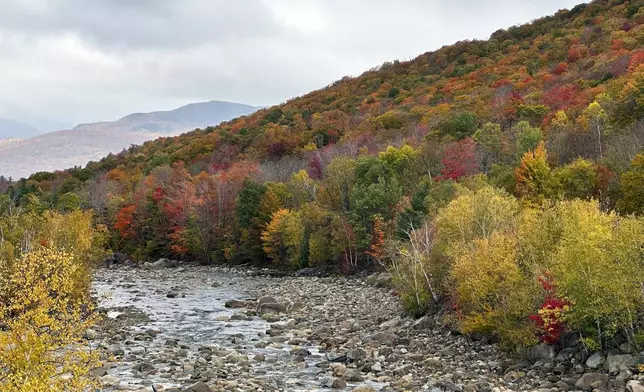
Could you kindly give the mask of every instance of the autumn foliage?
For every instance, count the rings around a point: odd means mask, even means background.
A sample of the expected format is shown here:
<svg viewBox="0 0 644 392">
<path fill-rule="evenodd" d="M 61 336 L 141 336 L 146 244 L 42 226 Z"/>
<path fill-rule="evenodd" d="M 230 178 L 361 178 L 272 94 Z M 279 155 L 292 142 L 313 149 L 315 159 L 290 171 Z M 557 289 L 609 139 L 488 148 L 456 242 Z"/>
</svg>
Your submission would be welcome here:
<svg viewBox="0 0 644 392">
<path fill-rule="evenodd" d="M 354 77 L 346 77 L 327 87 L 219 125 L 145 143 L 81 167 L 53 173 L 39 173 L 18 182 L 0 181 L 6 200 L 40 217 L 46 209 L 63 213 L 92 208 L 97 223 L 109 230 L 109 245 L 139 261 L 165 257 L 211 263 L 252 263 L 292 268 L 323 266 L 349 273 L 386 264 L 395 274 L 399 294 L 412 313 L 419 315 L 448 303 L 459 310 L 456 324 L 464 332 L 494 334 L 509 346 L 556 340 L 564 324 L 604 345 L 617 330 L 633 342 L 642 311 L 637 244 L 641 244 L 643 132 L 644 104 L 644 57 L 641 47 L 644 11 L 632 1 L 593 1 L 525 25 L 495 32 L 489 40 L 462 41 L 407 61 L 390 61 Z M 545 296 L 538 277 L 550 272 L 558 290 Z M 16 238 L 9 247 L 0 237 L 0 253 L 16 257 Z M 5 220 L 2 233 L 20 228 L 22 220 Z M 51 238 L 39 238 L 41 246 L 51 246 Z M 619 317 L 612 308 L 633 318 Z"/>
</svg>

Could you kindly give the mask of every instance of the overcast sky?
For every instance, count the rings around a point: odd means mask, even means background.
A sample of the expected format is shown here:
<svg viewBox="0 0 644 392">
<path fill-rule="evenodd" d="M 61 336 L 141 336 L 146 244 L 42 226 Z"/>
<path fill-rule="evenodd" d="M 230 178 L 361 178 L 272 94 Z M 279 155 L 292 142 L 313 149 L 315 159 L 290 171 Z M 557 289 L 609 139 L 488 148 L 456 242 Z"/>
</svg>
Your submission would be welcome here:
<svg viewBox="0 0 644 392">
<path fill-rule="evenodd" d="M 225 100 L 257 105 L 270 105 L 324 86 L 346 75 L 354 76 L 385 61 L 411 59 L 420 54 L 463 39 L 486 38 L 497 29 L 527 22 L 577 4 L 577 0 L 245 0 L 0 0 L 0 116 L 25 117 L 25 112 L 70 123 L 117 119 L 127 113 L 171 109 L 194 101 Z"/>
</svg>

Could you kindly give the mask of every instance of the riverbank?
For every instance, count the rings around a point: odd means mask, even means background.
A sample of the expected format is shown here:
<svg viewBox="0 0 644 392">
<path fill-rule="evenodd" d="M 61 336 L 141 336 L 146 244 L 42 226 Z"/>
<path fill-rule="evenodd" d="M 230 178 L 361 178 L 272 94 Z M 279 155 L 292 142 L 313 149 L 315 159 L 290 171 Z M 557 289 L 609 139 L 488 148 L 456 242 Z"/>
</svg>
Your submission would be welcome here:
<svg viewBox="0 0 644 392">
<path fill-rule="evenodd" d="M 103 368 L 93 371 L 104 380 L 104 390 L 156 391 L 325 391 L 505 391 L 563 391 L 581 389 L 620 390 L 627 383 L 608 376 L 607 371 L 587 368 L 580 353 L 571 349 L 557 354 L 545 346 L 533 351 L 533 363 L 510 357 L 496 346 L 455 334 L 429 317 L 416 320 L 405 317 L 394 291 L 369 284 L 364 280 L 339 277 L 295 277 L 250 270 L 191 266 L 186 268 L 169 268 L 150 270 L 129 268 L 103 269 L 98 271 L 94 286 L 108 317 L 102 328 L 88 334 L 107 361 Z"/>
</svg>

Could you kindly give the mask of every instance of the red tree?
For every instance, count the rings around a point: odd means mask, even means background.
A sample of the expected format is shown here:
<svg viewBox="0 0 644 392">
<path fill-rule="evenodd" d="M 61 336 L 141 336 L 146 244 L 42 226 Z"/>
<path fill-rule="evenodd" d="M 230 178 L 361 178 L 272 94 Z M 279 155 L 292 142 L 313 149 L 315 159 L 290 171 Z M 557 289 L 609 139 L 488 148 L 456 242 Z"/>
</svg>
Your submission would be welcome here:
<svg viewBox="0 0 644 392">
<path fill-rule="evenodd" d="M 443 155 L 441 161 L 443 168 L 441 174 L 436 180 L 445 180 L 449 179 L 456 180 L 464 176 L 476 174 L 479 170 L 479 165 L 475 153 L 476 147 L 472 138 L 468 138 L 461 141 L 452 143 L 448 145 L 444 148 Z"/>
</svg>

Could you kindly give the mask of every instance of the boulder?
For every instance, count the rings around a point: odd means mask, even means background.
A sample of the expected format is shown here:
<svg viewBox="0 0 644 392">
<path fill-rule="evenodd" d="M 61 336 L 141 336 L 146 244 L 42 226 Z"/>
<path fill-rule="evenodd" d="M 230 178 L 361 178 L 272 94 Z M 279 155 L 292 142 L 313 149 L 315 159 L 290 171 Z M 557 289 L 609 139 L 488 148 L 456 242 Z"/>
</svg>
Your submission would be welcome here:
<svg viewBox="0 0 644 392">
<path fill-rule="evenodd" d="M 579 351 L 575 348 L 564 348 L 564 349 L 560 351 L 557 355 L 556 360 L 558 362 L 569 362 L 575 357 L 578 352 Z"/>
<path fill-rule="evenodd" d="M 174 267 L 173 262 L 166 258 L 162 258 L 152 263 L 148 262 L 143 265 L 143 268 L 149 270 L 159 270 Z"/>
<path fill-rule="evenodd" d="M 267 313 L 285 313 L 287 310 L 286 306 L 282 304 L 276 303 L 264 303 L 258 306 L 258 313 L 262 314 Z"/>
<path fill-rule="evenodd" d="M 575 387 L 582 390 L 586 391 L 596 389 L 604 389 L 608 387 L 609 383 L 609 377 L 607 374 L 597 373 L 586 373 L 575 383 Z"/>
<path fill-rule="evenodd" d="M 350 391 L 353 392 L 376 392 L 374 389 L 368 386 L 360 386 Z"/>
<path fill-rule="evenodd" d="M 400 316 L 396 316 L 396 317 L 388 321 L 382 323 L 380 326 L 381 329 L 392 329 L 397 327 L 403 323 L 403 321 Z"/>
<path fill-rule="evenodd" d="M 89 370 L 88 375 L 90 377 L 97 378 L 102 377 L 107 375 L 107 368 L 103 366 L 104 367 L 99 367 L 93 368 Z"/>
<path fill-rule="evenodd" d="M 528 354 L 528 358 L 532 361 L 551 361 L 555 359 L 557 354 L 556 349 L 554 345 L 550 345 L 542 343 L 531 348 Z"/>
<path fill-rule="evenodd" d="M 434 318 L 427 315 L 425 315 L 420 318 L 413 323 L 412 328 L 420 330 L 425 329 L 432 329 L 434 328 L 436 323 L 435 322 Z"/>
<path fill-rule="evenodd" d="M 387 345 L 394 346 L 398 340 L 398 336 L 394 333 L 390 332 L 378 332 L 378 333 L 368 336 L 362 341 L 367 342 L 374 342 Z"/>
<path fill-rule="evenodd" d="M 631 343 L 625 342 L 626 343 L 622 343 L 619 347 L 620 351 L 626 354 L 632 354 L 636 352 L 637 351 L 636 349 Z"/>
<path fill-rule="evenodd" d="M 135 370 L 143 373 L 147 373 L 151 372 L 155 369 L 153 365 L 144 362 L 136 365 L 132 368 Z"/>
<path fill-rule="evenodd" d="M 101 384 L 104 386 L 118 386 L 120 382 L 119 378 L 113 375 L 105 375 L 100 378 Z"/>
<path fill-rule="evenodd" d="M 623 370 L 627 370 L 633 366 L 633 356 L 629 354 L 624 354 L 622 355 L 612 355 L 607 358 L 604 367 L 609 373 L 618 373 Z"/>
<path fill-rule="evenodd" d="M 377 277 L 375 281 L 375 285 L 376 287 L 380 287 L 387 288 L 392 287 L 392 284 L 393 278 L 391 274 L 386 272 L 381 272 Z"/>
<path fill-rule="evenodd" d="M 641 382 L 634 380 L 630 380 L 626 385 L 626 390 L 629 392 L 644 392 L 644 386 Z"/>
<path fill-rule="evenodd" d="M 625 387 L 628 381 L 632 378 L 633 374 L 634 373 L 629 370 L 621 370 L 619 374 L 616 376 L 614 384 L 618 387 Z"/>
<path fill-rule="evenodd" d="M 586 366 L 592 369 L 598 369 L 603 366 L 606 361 L 606 358 L 603 352 L 599 351 L 601 352 L 596 352 L 589 357 L 586 361 Z"/>
<path fill-rule="evenodd" d="M 243 300 L 232 299 L 227 301 L 226 301 L 224 306 L 227 308 L 244 308 L 248 306 L 248 304 L 247 302 Z"/>
<path fill-rule="evenodd" d="M 263 296 L 258 299 L 257 302 L 258 307 L 264 304 L 273 303 L 278 303 L 278 302 L 274 297 L 270 296 Z"/>
<path fill-rule="evenodd" d="M 347 382 L 339 378 L 335 378 L 331 376 L 326 376 L 322 381 L 322 385 L 329 388 L 338 389 L 345 388 L 347 384 L 345 383 Z"/>
<path fill-rule="evenodd" d="M 367 355 L 366 351 L 363 349 L 357 348 L 359 349 L 352 349 L 348 350 L 346 357 L 351 361 L 357 361 L 365 359 Z"/>
<path fill-rule="evenodd" d="M 187 388 L 186 392 L 212 392 L 212 390 L 208 385 L 203 382 L 198 382 L 194 384 L 193 384 Z"/>
<path fill-rule="evenodd" d="M 311 355 L 311 352 L 304 348 L 298 347 L 291 349 L 291 355 L 294 355 L 303 357 Z"/>
<path fill-rule="evenodd" d="M 347 369 L 345 373 L 344 373 L 342 377 L 345 381 L 356 382 L 362 381 L 364 379 L 360 372 L 356 369 Z"/>
<path fill-rule="evenodd" d="M 98 334 L 95 330 L 90 329 L 86 329 L 83 334 L 83 337 L 87 340 L 93 340 L 97 338 Z"/>
<path fill-rule="evenodd" d="M 123 253 L 119 252 L 115 252 L 110 255 L 104 259 L 104 264 L 107 266 L 113 265 L 124 264 L 127 259 L 127 258 Z"/>
</svg>

